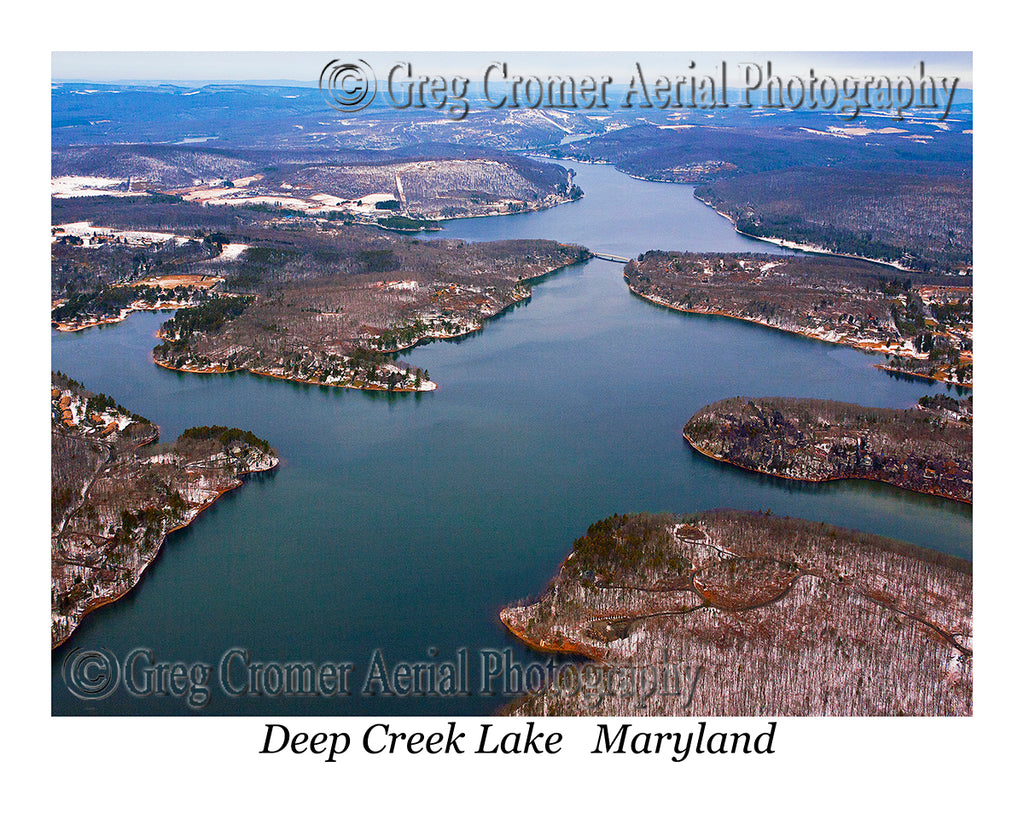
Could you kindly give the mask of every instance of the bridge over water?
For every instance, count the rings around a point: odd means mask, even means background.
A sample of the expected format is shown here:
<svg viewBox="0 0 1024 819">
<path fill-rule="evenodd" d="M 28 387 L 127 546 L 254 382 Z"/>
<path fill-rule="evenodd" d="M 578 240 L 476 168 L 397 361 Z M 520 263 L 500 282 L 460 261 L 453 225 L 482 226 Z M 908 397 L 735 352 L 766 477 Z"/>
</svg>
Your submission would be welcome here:
<svg viewBox="0 0 1024 819">
<path fill-rule="evenodd" d="M 593 252 L 593 256 L 596 258 L 624 264 L 628 263 L 631 260 L 628 258 L 606 253 Z"/>
</svg>

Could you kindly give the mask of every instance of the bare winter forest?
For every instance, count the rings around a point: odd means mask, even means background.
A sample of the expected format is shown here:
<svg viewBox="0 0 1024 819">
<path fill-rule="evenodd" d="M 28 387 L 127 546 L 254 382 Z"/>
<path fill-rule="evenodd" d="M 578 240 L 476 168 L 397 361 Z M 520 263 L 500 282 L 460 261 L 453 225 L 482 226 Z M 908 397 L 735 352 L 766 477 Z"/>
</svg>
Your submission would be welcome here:
<svg viewBox="0 0 1024 819">
<path fill-rule="evenodd" d="M 295 235 L 287 245 L 255 247 L 245 252 L 236 270 L 225 282 L 235 295 L 214 297 L 197 307 L 181 310 L 161 328 L 164 341 L 153 350 L 157 363 L 186 371 L 221 372 L 242 369 L 303 381 L 368 389 L 429 390 L 435 386 L 425 374 L 385 355 L 414 345 L 423 339 L 454 337 L 481 330 L 483 320 L 530 296 L 529 281 L 589 257 L 582 247 L 553 242 L 521 240 L 470 244 L 462 241 L 415 241 L 353 227 L 336 229 L 316 243 L 299 244 Z"/>
<path fill-rule="evenodd" d="M 972 417 L 964 417 L 961 404 L 952 399 L 935 406 L 935 399 L 924 398 L 920 408 L 900 410 L 863 407 L 855 404 L 815 399 L 773 398 L 730 398 L 702 408 L 685 424 L 684 433 L 690 444 L 703 454 L 744 468 L 784 478 L 813 481 L 855 478 L 881 481 L 912 490 L 970 502 L 973 496 Z"/>
<path fill-rule="evenodd" d="M 774 171 L 715 181 L 698 189 L 696 195 L 733 219 L 739 231 L 760 237 L 778 238 L 828 251 L 901 264 L 910 269 L 937 272 L 971 270 L 973 257 L 972 180 L 968 171 L 938 176 L 888 172 L 877 169 L 800 168 Z"/>
<path fill-rule="evenodd" d="M 483 320 L 530 296 L 529 281 L 590 257 L 585 248 L 544 240 L 522 240 L 479 243 L 416 240 L 371 227 L 304 217 L 294 222 L 276 217 L 225 220 L 213 231 L 200 218 L 213 208 L 182 202 L 163 203 L 131 198 L 113 201 L 105 216 L 89 200 L 56 206 L 69 221 L 52 228 L 52 320 L 58 329 L 71 330 L 121 319 L 133 309 L 183 308 L 165 324 L 154 357 L 159 364 L 186 371 L 221 372 L 241 369 L 306 382 L 384 390 L 430 390 L 436 386 L 426 374 L 397 362 L 389 354 L 425 339 L 454 337 L 481 330 Z M 95 228 L 90 220 L 102 216 L 108 227 Z"/>
<path fill-rule="evenodd" d="M 268 444 L 247 431 L 219 427 L 187 429 L 173 444 L 157 445 L 158 429 L 147 420 L 131 413 L 108 396 L 90 393 L 82 385 L 60 373 L 53 373 L 51 391 L 51 641 L 54 647 L 65 640 L 89 611 L 124 595 L 136 584 L 161 547 L 168 532 L 188 524 L 203 509 L 223 493 L 240 485 L 242 474 L 272 469 L 279 460 Z"/>
<path fill-rule="evenodd" d="M 608 686 L 600 700 L 581 695 L 579 686 L 559 679 L 521 699 L 509 710 L 516 715 L 598 715 L 785 716 L 808 715 L 970 715 L 972 710 L 972 575 L 968 562 L 891 540 L 817 523 L 753 512 L 715 511 L 681 517 L 669 515 L 617 515 L 590 526 L 539 601 L 505 608 L 501 618 L 512 632 L 534 648 L 575 652 L 635 679 L 642 668 L 650 679 L 669 668 L 684 669 L 696 683 L 680 692 Z"/>
<path fill-rule="evenodd" d="M 610 162 L 627 173 L 650 180 L 698 184 L 694 195 L 730 218 L 741 232 L 768 239 L 778 239 L 831 252 L 896 263 L 913 270 L 956 273 L 970 270 L 973 264 L 972 169 L 973 134 L 968 107 L 956 124 L 906 121 L 841 124 L 812 114 L 787 116 L 784 122 L 746 116 L 740 111 L 721 112 L 714 124 L 679 116 L 668 125 L 649 120 L 547 150 L 550 157 Z"/>
<path fill-rule="evenodd" d="M 970 384 L 973 377 L 973 296 L 970 279 L 896 271 L 857 260 L 817 256 L 772 256 L 761 254 L 688 253 L 649 251 L 627 265 L 623 274 L 632 292 L 651 301 L 685 312 L 725 315 L 835 343 L 852 346 L 886 356 L 881 368 L 952 383 Z"/>
<path fill-rule="evenodd" d="M 375 222 L 397 215 L 414 220 L 431 220 L 518 212 L 549 207 L 583 195 L 573 184 L 572 173 L 557 165 L 480 149 L 437 148 L 394 152 L 348 150 L 344 151 L 223 149 L 143 144 L 72 147 L 53 150 L 52 161 L 55 195 L 65 197 L 99 194 L 111 196 L 173 196 L 185 201 L 220 207 L 237 207 L 274 214 L 306 213 L 320 217 Z"/>
</svg>

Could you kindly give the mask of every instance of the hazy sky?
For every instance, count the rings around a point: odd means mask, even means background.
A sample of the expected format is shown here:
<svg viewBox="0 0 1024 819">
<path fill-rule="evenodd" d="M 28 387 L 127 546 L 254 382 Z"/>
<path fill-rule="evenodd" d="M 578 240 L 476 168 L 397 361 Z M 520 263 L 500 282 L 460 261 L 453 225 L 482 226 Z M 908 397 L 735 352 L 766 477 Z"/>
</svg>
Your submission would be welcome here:
<svg viewBox="0 0 1024 819">
<path fill-rule="evenodd" d="M 292 81 L 303 84 L 316 84 L 323 66 L 331 59 L 365 59 L 380 77 L 397 61 L 411 62 L 414 74 L 462 75 L 477 81 L 492 61 L 508 62 L 510 75 L 587 74 L 612 76 L 616 82 L 629 80 L 638 61 L 646 74 L 668 74 L 711 73 L 723 58 L 731 69 L 741 62 L 754 62 L 764 66 L 770 59 L 774 73 L 785 76 L 806 74 L 812 68 L 817 75 L 862 76 L 871 74 L 919 76 L 919 63 L 924 59 L 927 72 L 936 76 L 960 76 L 962 86 L 972 86 L 972 54 L 968 52 L 605 52 L 371 52 L 349 53 L 311 52 L 52 52 L 52 79 L 64 81 L 109 82 L 127 81 L 180 83 Z M 696 69 L 689 69 L 690 60 L 696 63 Z M 731 71 L 738 81 L 739 71 Z"/>
</svg>

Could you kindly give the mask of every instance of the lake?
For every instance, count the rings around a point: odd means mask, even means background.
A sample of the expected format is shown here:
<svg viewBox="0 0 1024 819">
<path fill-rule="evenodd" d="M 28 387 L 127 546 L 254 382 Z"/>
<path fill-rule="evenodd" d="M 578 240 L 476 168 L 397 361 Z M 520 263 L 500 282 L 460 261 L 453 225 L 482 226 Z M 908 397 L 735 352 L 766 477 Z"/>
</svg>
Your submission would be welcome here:
<svg viewBox="0 0 1024 819">
<path fill-rule="evenodd" d="M 175 695 L 134 696 L 121 689 L 105 700 L 82 703 L 67 691 L 61 669 L 70 652 L 104 649 L 122 659 L 137 647 L 151 649 L 154 662 L 217 665 L 230 648 L 246 649 L 251 663 L 351 663 L 351 695 L 314 697 L 229 694 L 215 684 L 201 714 L 488 714 L 506 700 L 479 694 L 479 650 L 510 650 L 517 662 L 547 661 L 508 637 L 497 616 L 502 605 L 540 594 L 587 525 L 618 511 L 687 512 L 719 507 L 759 509 L 873 532 L 967 558 L 972 557 L 972 510 L 966 505 L 865 482 L 802 484 L 759 476 L 709 460 L 692 451 L 680 434 L 685 421 L 702 405 L 733 395 L 811 397 L 903 408 L 944 386 L 892 377 L 873 367 L 878 357 L 725 318 L 684 315 L 643 301 L 627 291 L 620 264 L 594 259 L 548 276 L 534 287 L 533 296 L 461 340 L 428 343 L 401 355 L 441 385 L 435 393 L 389 395 L 301 385 L 243 374 L 199 376 L 159 369 L 149 358 L 156 330 L 169 314 L 134 314 L 120 324 L 52 336 L 52 366 L 156 422 L 167 441 L 189 426 L 215 424 L 249 428 L 279 450 L 282 466 L 271 474 L 252 477 L 168 540 L 138 586 L 119 602 L 90 614 L 52 658 L 52 709 L 55 714 L 188 714 L 194 711 Z M 627 257 L 651 249 L 779 252 L 774 246 L 738 236 L 727 221 L 692 197 L 692 187 L 634 180 L 607 166 L 564 164 L 575 168 L 584 199 L 543 212 L 451 222 L 439 236 L 471 239 L 552 238 Z M 455 661 L 465 648 L 471 693 L 454 697 L 362 695 L 374 650 L 387 664 Z"/>
</svg>

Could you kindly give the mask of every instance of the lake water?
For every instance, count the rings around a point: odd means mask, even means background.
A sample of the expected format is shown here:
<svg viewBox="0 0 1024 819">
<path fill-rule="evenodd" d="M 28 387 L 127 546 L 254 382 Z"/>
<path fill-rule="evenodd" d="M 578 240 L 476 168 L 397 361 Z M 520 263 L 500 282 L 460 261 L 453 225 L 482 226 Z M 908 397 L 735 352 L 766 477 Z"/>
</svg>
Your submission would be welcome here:
<svg viewBox="0 0 1024 819">
<path fill-rule="evenodd" d="M 971 507 L 862 481 L 814 485 L 772 480 L 695 455 L 680 434 L 685 421 L 702 405 L 728 396 L 807 396 L 902 408 L 943 387 L 890 377 L 872 366 L 877 357 L 728 319 L 682 315 L 630 295 L 617 264 L 596 259 L 551 275 L 534 287 L 534 296 L 461 341 L 433 342 L 402 354 L 441 385 L 434 394 L 390 396 L 307 386 L 242 374 L 199 376 L 158 369 L 149 358 L 156 330 L 167 314 L 135 314 L 121 324 L 53 336 L 51 365 L 158 423 L 165 441 L 193 425 L 222 424 L 251 429 L 278 448 L 282 466 L 270 475 L 252 477 L 169 540 L 138 586 L 121 601 L 90 614 L 52 660 L 52 707 L 55 714 L 187 714 L 191 711 L 179 696 L 133 696 L 120 688 L 106 700 L 83 703 L 70 694 L 61 677 L 68 653 L 103 649 L 122 659 L 135 647 L 152 649 L 154 661 L 213 665 L 208 714 L 488 714 L 505 701 L 495 696 L 364 696 L 360 694 L 375 648 L 387 664 L 456 661 L 460 647 L 468 650 L 470 691 L 479 691 L 479 651 L 511 649 L 516 662 L 546 661 L 509 638 L 497 618 L 503 604 L 539 594 L 588 524 L 619 511 L 689 512 L 718 507 L 760 509 L 864 530 L 971 558 Z M 772 251 L 774 247 L 738 236 L 728 222 L 692 198 L 692 187 L 633 180 L 607 166 L 575 165 L 585 198 L 545 212 L 453 222 L 442 235 L 476 240 L 521 237 L 560 239 L 624 257 L 652 249 Z M 216 685 L 218 662 L 233 646 L 248 650 L 251 663 L 352 663 L 349 697 L 230 696 Z"/>
</svg>

